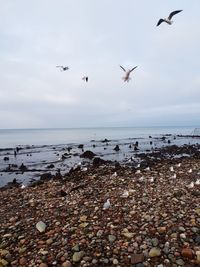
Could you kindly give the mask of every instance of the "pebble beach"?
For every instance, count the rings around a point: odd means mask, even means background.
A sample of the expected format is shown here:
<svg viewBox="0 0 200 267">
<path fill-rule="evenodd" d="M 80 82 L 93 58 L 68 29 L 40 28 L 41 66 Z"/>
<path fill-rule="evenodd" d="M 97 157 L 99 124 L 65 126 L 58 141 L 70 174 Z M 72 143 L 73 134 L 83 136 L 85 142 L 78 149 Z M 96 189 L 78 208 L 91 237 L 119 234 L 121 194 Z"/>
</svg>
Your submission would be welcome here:
<svg viewBox="0 0 200 267">
<path fill-rule="evenodd" d="M 199 204 L 200 190 L 200 158 L 199 145 L 184 148 L 190 151 L 191 156 L 175 158 L 171 147 L 163 149 L 152 161 L 152 155 L 148 155 L 148 159 L 142 164 L 131 166 L 123 166 L 100 161 L 96 164 L 91 165 L 86 168 L 77 167 L 63 177 L 56 177 L 49 179 L 44 179 L 23 188 L 17 184 L 7 188 L 1 188 L 0 200 L 1 204 L 0 215 L 0 266 L 36 266 L 40 267 L 57 266 L 67 267 L 74 266 L 128 266 L 135 267 L 152 266 L 159 267 L 200 266 L 200 208 Z M 109 198 L 110 205 L 105 208 L 105 204 Z M 168 155 L 167 159 L 164 155 Z"/>
</svg>

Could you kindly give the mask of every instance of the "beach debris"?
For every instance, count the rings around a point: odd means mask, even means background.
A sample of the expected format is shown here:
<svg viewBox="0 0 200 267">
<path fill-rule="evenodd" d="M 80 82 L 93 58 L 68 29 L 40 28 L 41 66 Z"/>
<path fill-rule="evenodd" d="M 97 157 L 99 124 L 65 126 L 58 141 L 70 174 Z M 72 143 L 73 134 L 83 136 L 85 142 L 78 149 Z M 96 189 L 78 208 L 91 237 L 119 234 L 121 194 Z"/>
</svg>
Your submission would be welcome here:
<svg viewBox="0 0 200 267">
<path fill-rule="evenodd" d="M 188 173 L 192 173 L 192 169 L 190 169 L 189 168 Z"/>
<path fill-rule="evenodd" d="M 195 185 L 200 185 L 200 179 L 197 179 L 195 183 Z"/>
<path fill-rule="evenodd" d="M 158 26 L 162 23 L 165 22 L 170 25 L 172 25 L 173 21 L 171 20 L 173 16 L 183 11 L 184 10 L 177 10 L 172 12 L 171 12 L 168 17 L 169 18 L 161 18 L 158 22 L 156 26 Z"/>
<path fill-rule="evenodd" d="M 137 170 L 136 173 L 136 174 L 140 174 L 141 172 L 141 170 Z"/>
<path fill-rule="evenodd" d="M 125 81 L 123 82 L 129 82 L 131 80 L 130 76 L 131 72 L 137 68 L 139 66 L 136 66 L 130 70 L 126 70 L 125 68 L 120 65 L 121 69 L 125 72 L 125 76 L 121 78 Z"/>
<path fill-rule="evenodd" d="M 61 71 L 65 71 L 69 70 L 69 67 L 67 66 L 57 66 L 55 67 L 60 68 Z"/>
<path fill-rule="evenodd" d="M 149 252 L 149 256 L 150 258 L 155 257 L 159 257 L 161 254 L 161 250 L 159 248 L 155 247 L 153 247 Z"/>
<path fill-rule="evenodd" d="M 44 232 L 45 232 L 46 226 L 46 225 L 43 221 L 39 221 L 36 225 L 37 230 L 41 233 Z"/>
<path fill-rule="evenodd" d="M 155 178 L 153 177 L 151 177 L 147 180 L 151 183 L 153 183 L 155 180 Z"/>
<path fill-rule="evenodd" d="M 144 176 L 141 176 L 138 180 L 139 182 L 143 182 L 145 180 Z"/>
<path fill-rule="evenodd" d="M 105 210 L 110 208 L 111 206 L 110 199 L 106 199 L 108 200 L 104 203 L 103 208 Z"/>
<path fill-rule="evenodd" d="M 175 166 L 180 167 L 181 167 L 181 163 L 179 163 Z"/>
<path fill-rule="evenodd" d="M 143 170 L 147 171 L 150 171 L 150 167 L 148 167 Z"/>
</svg>

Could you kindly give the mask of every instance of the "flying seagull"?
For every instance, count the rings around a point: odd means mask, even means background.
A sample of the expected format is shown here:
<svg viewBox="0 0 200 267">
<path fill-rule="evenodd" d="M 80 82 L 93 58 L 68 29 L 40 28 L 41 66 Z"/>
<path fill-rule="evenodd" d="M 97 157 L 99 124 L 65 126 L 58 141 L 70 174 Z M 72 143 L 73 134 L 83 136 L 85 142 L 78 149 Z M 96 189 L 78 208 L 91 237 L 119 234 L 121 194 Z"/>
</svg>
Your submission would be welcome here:
<svg viewBox="0 0 200 267">
<path fill-rule="evenodd" d="M 124 80 L 125 83 L 127 81 L 128 83 L 130 79 L 131 81 L 130 74 L 131 72 L 139 66 L 136 66 L 130 70 L 125 70 L 120 64 L 120 66 L 125 73 L 125 76 L 121 78 Z"/>
<path fill-rule="evenodd" d="M 88 76 L 84 76 L 82 79 L 83 81 L 88 82 Z"/>
<path fill-rule="evenodd" d="M 165 19 L 162 18 L 158 21 L 157 26 L 158 26 L 163 22 L 165 22 L 170 25 L 174 22 L 171 20 L 173 16 L 181 12 L 182 12 L 182 10 L 179 10 L 171 12 L 169 16 L 167 17 L 169 18 L 163 18 Z"/>
<path fill-rule="evenodd" d="M 61 69 L 61 71 L 64 71 L 69 70 L 69 67 L 65 66 L 56 66 L 56 67 Z"/>
</svg>

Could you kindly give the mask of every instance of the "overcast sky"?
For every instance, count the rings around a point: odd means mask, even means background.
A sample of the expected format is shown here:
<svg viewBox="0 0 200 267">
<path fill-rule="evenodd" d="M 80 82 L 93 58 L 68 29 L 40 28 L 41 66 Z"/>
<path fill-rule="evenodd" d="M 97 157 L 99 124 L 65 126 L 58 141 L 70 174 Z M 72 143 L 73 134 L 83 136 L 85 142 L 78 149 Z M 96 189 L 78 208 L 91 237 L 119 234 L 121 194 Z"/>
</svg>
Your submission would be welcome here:
<svg viewBox="0 0 200 267">
<path fill-rule="evenodd" d="M 0 128 L 90 127 L 113 126 L 199 126 L 200 112 L 200 0 L 138 0 L 40 0 L 0 0 Z M 173 17 L 174 24 L 170 26 L 164 23 L 156 28 L 156 24 L 160 17 L 166 17 L 171 11 L 183 8 L 183 12 Z M 128 69 L 138 65 L 137 69 L 131 74 L 132 80 L 127 84 L 122 80 L 123 72 L 118 65 L 123 66 Z M 70 67 L 69 71 L 61 72 L 55 65 L 65 65 Z M 85 82 L 80 78 L 86 74 L 89 78 L 89 83 Z"/>
</svg>

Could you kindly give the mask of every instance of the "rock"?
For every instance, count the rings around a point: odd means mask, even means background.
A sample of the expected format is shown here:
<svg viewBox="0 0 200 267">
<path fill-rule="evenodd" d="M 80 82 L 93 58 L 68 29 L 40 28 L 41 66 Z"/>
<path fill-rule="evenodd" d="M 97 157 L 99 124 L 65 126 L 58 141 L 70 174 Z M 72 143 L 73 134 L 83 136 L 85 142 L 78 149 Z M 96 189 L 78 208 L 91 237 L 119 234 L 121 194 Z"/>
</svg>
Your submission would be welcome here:
<svg viewBox="0 0 200 267">
<path fill-rule="evenodd" d="M 79 144 L 78 147 L 79 148 L 81 149 L 85 146 L 83 144 Z"/>
<path fill-rule="evenodd" d="M 142 254 L 135 254 L 131 255 L 131 264 L 133 264 L 142 263 L 144 260 L 144 255 Z"/>
<path fill-rule="evenodd" d="M 128 239 L 132 239 L 134 235 L 134 233 L 127 232 L 123 232 L 122 235 Z"/>
<path fill-rule="evenodd" d="M 62 263 L 61 267 L 72 267 L 72 265 L 70 261 L 65 261 L 67 262 Z"/>
<path fill-rule="evenodd" d="M 44 222 L 40 221 L 36 224 L 37 231 L 38 230 L 40 233 L 45 232 L 46 226 L 46 224 Z"/>
<path fill-rule="evenodd" d="M 116 236 L 112 235 L 110 235 L 109 234 L 108 239 L 111 243 L 115 241 L 116 240 Z"/>
<path fill-rule="evenodd" d="M 46 241 L 47 245 L 51 245 L 53 243 L 53 239 L 51 238 L 47 240 Z"/>
<path fill-rule="evenodd" d="M 159 248 L 154 248 L 156 247 L 152 248 L 149 252 L 149 257 L 152 257 L 150 258 L 155 257 L 159 257 L 161 254 L 161 252 Z"/>
<path fill-rule="evenodd" d="M 0 267 L 8 266 L 8 262 L 4 259 L 0 259 Z"/>
<path fill-rule="evenodd" d="M 120 150 L 119 145 L 116 145 L 114 149 L 112 150 L 119 151 Z"/>
<path fill-rule="evenodd" d="M 88 216 L 85 215 L 81 216 L 79 220 L 82 222 L 86 222 L 87 218 L 87 217 Z"/>
<path fill-rule="evenodd" d="M 92 159 L 97 155 L 91 151 L 88 150 L 86 151 L 82 154 L 80 156 L 81 158 L 85 158 Z"/>
<path fill-rule="evenodd" d="M 97 237 L 101 237 L 103 234 L 103 230 L 98 230 L 97 235 L 96 233 Z"/>
<path fill-rule="evenodd" d="M 166 227 L 160 227 L 156 230 L 158 230 L 158 233 L 162 234 L 166 233 Z"/>
<path fill-rule="evenodd" d="M 95 157 L 93 160 L 93 165 L 97 166 L 95 165 L 101 165 L 106 163 L 107 162 L 99 157 Z"/>
<path fill-rule="evenodd" d="M 196 251 L 197 258 L 197 262 L 200 263 L 200 251 Z"/>
<path fill-rule="evenodd" d="M 46 168 L 51 169 L 55 167 L 55 165 L 54 164 L 50 164 L 46 166 L 48 167 Z"/>
<path fill-rule="evenodd" d="M 25 257 L 22 257 L 21 259 L 20 257 L 19 264 L 23 266 L 27 264 L 27 261 Z"/>
<path fill-rule="evenodd" d="M 118 265 L 118 263 L 119 263 L 117 259 L 114 259 L 113 262 L 114 265 Z"/>
<path fill-rule="evenodd" d="M 176 264 L 181 265 L 179 266 L 184 266 L 185 264 L 185 263 L 182 259 L 178 259 L 177 261 L 176 259 Z"/>
<path fill-rule="evenodd" d="M 73 262 L 79 262 L 83 257 L 85 253 L 82 251 L 78 252 L 75 252 L 73 255 Z"/>
<path fill-rule="evenodd" d="M 42 263 L 38 266 L 41 267 L 48 267 L 48 265 L 44 263 Z"/>
<path fill-rule="evenodd" d="M 9 161 L 9 157 L 4 157 L 3 160 L 5 161 Z"/>
<path fill-rule="evenodd" d="M 196 244 L 200 245 L 200 236 L 196 236 L 194 241 L 195 241 Z"/>
<path fill-rule="evenodd" d="M 193 249 L 187 248 L 183 248 L 181 252 L 182 256 L 188 259 L 193 259 L 194 258 L 194 254 L 192 250 Z"/>
</svg>

